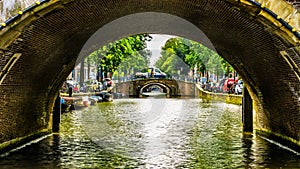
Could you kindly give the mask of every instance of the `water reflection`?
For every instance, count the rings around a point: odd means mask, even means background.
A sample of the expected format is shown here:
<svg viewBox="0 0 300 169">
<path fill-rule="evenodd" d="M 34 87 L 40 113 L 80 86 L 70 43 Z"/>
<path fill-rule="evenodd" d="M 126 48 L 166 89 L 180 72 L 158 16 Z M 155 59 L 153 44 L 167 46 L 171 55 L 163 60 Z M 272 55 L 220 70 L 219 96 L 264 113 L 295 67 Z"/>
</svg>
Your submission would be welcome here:
<svg viewBox="0 0 300 169">
<path fill-rule="evenodd" d="M 62 120 L 61 131 L 59 135 L 53 135 L 48 138 L 2 157 L 0 161 L 0 168 L 116 168 L 281 168 L 299 168 L 299 155 L 256 136 L 242 133 L 241 107 L 222 103 L 203 102 L 199 99 L 173 99 L 148 98 L 144 99 L 122 99 L 107 103 L 101 103 L 97 106 L 91 107 L 82 111 L 76 111 L 63 115 Z"/>
<path fill-rule="evenodd" d="M 294 168 L 292 169 L 300 168 L 300 158 L 299 154 L 286 148 L 282 146 L 278 146 L 277 144 L 271 143 L 260 137 L 254 135 L 253 137 L 250 137 L 245 140 L 244 149 L 244 151 L 246 156 L 245 160 L 247 161 L 245 163 L 248 168 Z"/>
</svg>

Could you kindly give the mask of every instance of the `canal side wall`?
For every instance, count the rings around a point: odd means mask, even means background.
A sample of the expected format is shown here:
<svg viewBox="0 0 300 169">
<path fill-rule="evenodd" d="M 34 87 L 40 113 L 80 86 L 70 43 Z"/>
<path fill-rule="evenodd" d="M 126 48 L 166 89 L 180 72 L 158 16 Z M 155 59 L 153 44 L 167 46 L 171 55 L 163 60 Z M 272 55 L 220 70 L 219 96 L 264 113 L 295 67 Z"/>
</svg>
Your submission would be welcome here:
<svg viewBox="0 0 300 169">
<path fill-rule="evenodd" d="M 198 93 L 195 86 L 195 83 L 191 82 L 179 81 L 177 81 L 178 85 L 179 95 L 183 97 L 193 97 L 198 96 Z"/>
<path fill-rule="evenodd" d="M 242 101 L 243 97 L 242 95 L 226 94 L 220 93 L 216 93 L 205 91 L 201 88 L 199 84 L 196 85 L 199 92 L 199 97 L 203 99 L 218 101 L 220 101 L 232 104 L 241 105 L 242 105 Z"/>
<path fill-rule="evenodd" d="M 121 93 L 123 97 L 129 97 L 130 93 L 133 93 L 133 89 L 132 88 L 134 87 L 130 86 L 130 82 L 120 82 L 118 83 L 114 83 L 114 86 L 112 90 L 113 93 Z"/>
</svg>

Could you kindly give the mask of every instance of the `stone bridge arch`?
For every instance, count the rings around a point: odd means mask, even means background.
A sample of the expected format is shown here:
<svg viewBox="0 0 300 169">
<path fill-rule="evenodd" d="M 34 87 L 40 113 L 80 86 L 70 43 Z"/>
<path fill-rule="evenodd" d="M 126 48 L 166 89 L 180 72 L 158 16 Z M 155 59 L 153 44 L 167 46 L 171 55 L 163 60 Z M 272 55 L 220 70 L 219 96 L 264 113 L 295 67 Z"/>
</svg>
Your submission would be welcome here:
<svg viewBox="0 0 300 169">
<path fill-rule="evenodd" d="M 146 84 L 143 86 L 141 88 L 139 92 L 139 96 L 140 98 L 144 90 L 145 89 L 152 86 L 156 85 L 160 87 L 161 87 L 162 91 L 163 90 L 162 92 L 166 93 L 166 97 L 168 98 L 171 97 L 171 89 L 170 87 L 165 85 L 166 84 L 159 83 L 155 82 L 157 83 L 150 83 Z"/>
<path fill-rule="evenodd" d="M 300 68 L 300 50 L 299 46 L 300 14 L 284 0 L 260 0 L 256 1 L 248 0 L 212 0 L 190 1 L 175 0 L 171 2 L 159 0 L 136 0 L 130 1 L 108 0 L 104 1 L 96 0 L 58 0 L 54 1 L 44 0 L 26 8 L 21 12 L 0 26 L 0 101 L 0 116 L 1 122 L 0 143 L 6 143 L 11 140 L 29 137 L 37 133 L 48 131 L 51 127 L 53 105 L 61 84 L 73 68 L 80 52 L 85 43 L 98 29 L 115 20 L 132 14 L 152 12 L 156 14 L 162 13 L 182 18 L 201 30 L 208 38 L 217 52 L 229 62 L 237 70 L 244 80 L 254 101 L 257 114 L 257 129 L 261 131 L 270 132 L 288 137 L 298 144 L 300 140 Z M 182 29 L 181 25 L 165 20 L 172 25 L 167 29 L 155 20 L 160 18 L 149 15 L 133 25 L 134 32 L 124 33 L 122 28 L 113 31 L 119 38 L 137 33 L 163 33 L 181 36 L 194 40 L 195 36 L 190 34 L 189 30 Z M 100 40 L 103 44 L 116 39 L 112 39 Z M 176 32 L 172 32 L 173 28 L 178 28 Z M 147 28 L 143 23 L 147 22 Z"/>
<path fill-rule="evenodd" d="M 160 86 L 164 91 L 166 94 L 166 95 L 167 98 L 174 97 L 182 96 L 181 95 L 178 82 L 176 80 L 170 79 L 144 79 L 142 80 L 134 80 L 130 82 L 130 86 L 133 88 L 131 96 L 138 97 L 142 97 L 143 89 L 144 89 L 151 86 L 156 85 Z"/>
</svg>

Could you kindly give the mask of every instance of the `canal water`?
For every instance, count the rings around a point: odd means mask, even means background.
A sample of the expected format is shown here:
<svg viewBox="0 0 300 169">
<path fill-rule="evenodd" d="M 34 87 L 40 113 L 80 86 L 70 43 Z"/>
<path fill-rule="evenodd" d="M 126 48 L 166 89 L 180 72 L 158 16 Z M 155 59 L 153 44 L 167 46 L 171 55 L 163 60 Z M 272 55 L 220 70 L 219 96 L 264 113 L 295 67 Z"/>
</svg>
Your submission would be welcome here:
<svg viewBox="0 0 300 169">
<path fill-rule="evenodd" d="M 213 103 L 198 99 L 176 99 L 154 98 L 145 98 L 143 99 L 119 99 L 112 102 L 101 103 L 82 110 L 77 110 L 62 115 L 61 126 L 61 132 L 55 135 L 51 135 L 41 140 L 33 142 L 27 146 L 5 154 L 0 157 L 0 168 L 10 169 L 39 169 L 64 168 L 68 169 L 79 168 L 172 168 L 178 169 L 183 168 L 215 169 L 248 168 L 300 168 L 300 157 L 298 153 L 257 136 L 242 133 L 242 127 L 241 106 L 222 103 Z"/>
</svg>

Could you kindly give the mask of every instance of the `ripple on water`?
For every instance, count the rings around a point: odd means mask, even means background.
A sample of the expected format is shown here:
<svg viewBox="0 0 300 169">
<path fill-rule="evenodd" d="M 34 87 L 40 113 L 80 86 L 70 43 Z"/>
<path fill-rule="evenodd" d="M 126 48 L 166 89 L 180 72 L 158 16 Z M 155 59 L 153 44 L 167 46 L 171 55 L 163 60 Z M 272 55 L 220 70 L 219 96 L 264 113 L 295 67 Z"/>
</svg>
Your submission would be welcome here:
<svg viewBox="0 0 300 169">
<path fill-rule="evenodd" d="M 62 115 L 60 135 L 54 135 L 42 141 L 10 154 L 0 160 L 0 166 L 6 168 L 83 168 L 277 168 L 282 167 L 299 168 L 299 156 L 257 137 L 242 134 L 241 113 L 241 106 L 230 105 L 222 103 L 203 102 L 199 99 L 122 99 L 107 103 L 101 103 L 97 106 L 93 106 L 82 111 L 76 111 Z"/>
</svg>

